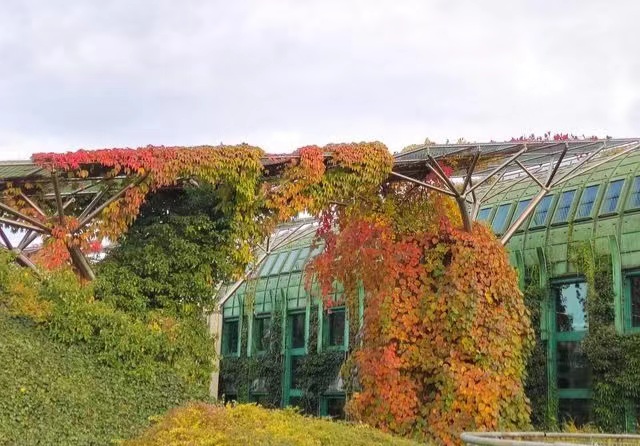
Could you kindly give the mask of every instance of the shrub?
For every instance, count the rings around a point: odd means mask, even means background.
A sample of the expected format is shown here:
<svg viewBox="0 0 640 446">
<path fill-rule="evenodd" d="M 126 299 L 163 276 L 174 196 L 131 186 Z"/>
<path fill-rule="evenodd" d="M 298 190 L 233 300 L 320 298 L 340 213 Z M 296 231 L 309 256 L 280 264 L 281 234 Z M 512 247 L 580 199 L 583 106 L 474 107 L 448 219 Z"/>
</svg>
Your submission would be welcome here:
<svg viewBox="0 0 640 446">
<path fill-rule="evenodd" d="M 20 320 L 6 316 L 0 312 L 0 362 L 2 369 L 0 376 L 0 445 L 69 445 L 110 444 L 112 440 L 127 438 L 137 434 L 148 425 L 150 417 L 195 398 L 202 398 L 202 394 L 194 393 L 173 374 L 156 372 L 153 380 L 143 380 L 121 370 L 105 366 L 92 353 L 81 347 L 70 347 L 51 340 L 47 333 L 24 318 Z"/>
<path fill-rule="evenodd" d="M 171 411 L 138 438 L 124 443 L 129 446 L 172 445 L 236 445 L 240 444 L 263 445 L 299 445 L 303 446 L 322 445 L 401 445 L 412 446 L 420 443 L 394 437 L 361 424 L 350 424 L 322 419 L 306 417 L 292 409 L 278 410 L 265 409 L 253 404 L 246 404 L 222 406 L 196 403 Z"/>
</svg>

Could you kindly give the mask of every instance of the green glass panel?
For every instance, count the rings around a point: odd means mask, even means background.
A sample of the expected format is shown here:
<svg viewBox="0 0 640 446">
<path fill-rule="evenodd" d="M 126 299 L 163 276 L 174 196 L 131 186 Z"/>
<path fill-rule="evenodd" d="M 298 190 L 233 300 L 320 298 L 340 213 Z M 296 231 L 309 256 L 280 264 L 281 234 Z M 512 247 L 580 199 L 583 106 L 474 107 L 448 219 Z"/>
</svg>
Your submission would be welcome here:
<svg viewBox="0 0 640 446">
<path fill-rule="evenodd" d="M 598 192 L 600 185 L 593 185 L 585 188 L 582 193 L 576 214 L 576 218 L 585 218 L 590 217 L 597 197 Z"/>
<path fill-rule="evenodd" d="M 300 250 L 295 250 L 291 251 L 286 261 L 281 270 L 283 273 L 292 271 L 296 260 L 299 254 L 300 254 Z"/>
<path fill-rule="evenodd" d="M 478 221 L 488 221 L 489 218 L 491 213 L 492 208 L 490 207 L 486 208 L 481 209 L 478 213 L 477 220 Z"/>
<path fill-rule="evenodd" d="M 269 275 L 272 268 L 278 256 L 274 254 L 270 254 L 264 262 L 260 272 L 260 277 L 264 277 Z"/>
<path fill-rule="evenodd" d="M 616 212 L 617 206 L 624 182 L 624 180 L 617 180 L 609 183 L 602 203 L 600 212 L 603 214 Z"/>
<path fill-rule="evenodd" d="M 495 233 L 499 234 L 503 232 L 505 228 L 507 222 L 507 218 L 511 207 L 511 203 L 505 204 L 499 206 L 497 210 L 494 218 L 492 224 L 492 228 Z"/>
<path fill-rule="evenodd" d="M 524 211 L 531 202 L 531 199 L 526 199 L 518 202 L 518 204 L 511 220 L 511 224 L 514 224 L 518 218 L 522 215 Z"/>
<path fill-rule="evenodd" d="M 533 226 L 545 226 L 550 212 L 550 208 L 553 200 L 553 195 L 548 195 L 544 197 L 536 207 L 535 211 L 534 211 L 532 220 Z"/>
<path fill-rule="evenodd" d="M 557 208 L 554 217 L 553 223 L 565 223 L 569 220 L 569 215 L 576 192 L 574 189 L 570 191 L 566 191 L 561 194 Z"/>
<path fill-rule="evenodd" d="M 636 176 L 634 180 L 631 192 L 629 196 L 629 202 L 628 207 L 631 209 L 635 209 L 640 208 L 640 176 Z"/>
</svg>

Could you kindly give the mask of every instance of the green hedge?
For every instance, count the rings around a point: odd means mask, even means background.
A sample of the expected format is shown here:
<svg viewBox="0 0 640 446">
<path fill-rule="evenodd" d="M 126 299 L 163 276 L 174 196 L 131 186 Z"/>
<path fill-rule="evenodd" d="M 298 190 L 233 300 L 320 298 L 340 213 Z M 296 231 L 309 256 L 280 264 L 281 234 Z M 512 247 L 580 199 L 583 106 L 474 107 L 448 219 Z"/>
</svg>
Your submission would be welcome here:
<svg viewBox="0 0 640 446">
<path fill-rule="evenodd" d="M 171 411 L 157 424 L 149 429 L 140 438 L 124 443 L 128 446 L 177 445 L 193 446 L 202 445 L 291 445 L 310 446 L 323 445 L 348 446 L 383 445 L 416 446 L 422 443 L 394 437 L 363 425 L 357 425 L 303 416 L 291 409 L 279 410 L 269 410 L 250 404 L 242 404 L 235 406 L 216 406 L 199 403 Z"/>
<path fill-rule="evenodd" d="M 95 357 L 82 348 L 65 346 L 53 340 L 27 320 L 8 317 L 0 312 L 0 363 L 2 367 L 0 374 L 0 445 L 94 445 L 110 444 L 112 440 L 131 437 L 148 425 L 150 416 L 162 413 L 172 407 L 188 401 L 192 396 L 173 374 L 157 374 L 153 381 L 140 379 L 124 371 L 99 364 Z"/>
</svg>

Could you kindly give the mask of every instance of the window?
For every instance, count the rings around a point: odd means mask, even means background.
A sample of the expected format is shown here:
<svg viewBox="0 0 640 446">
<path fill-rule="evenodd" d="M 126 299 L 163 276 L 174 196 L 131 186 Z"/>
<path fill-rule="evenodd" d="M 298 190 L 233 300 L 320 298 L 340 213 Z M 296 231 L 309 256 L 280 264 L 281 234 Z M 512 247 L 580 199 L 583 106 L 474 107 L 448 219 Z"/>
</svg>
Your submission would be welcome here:
<svg viewBox="0 0 640 446">
<path fill-rule="evenodd" d="M 633 330 L 640 330 L 640 273 L 638 272 L 627 275 L 626 279 L 625 300 L 625 328 Z"/>
<path fill-rule="evenodd" d="M 255 352 L 263 352 L 267 350 L 269 346 L 269 332 L 271 320 L 271 316 L 259 316 L 254 319 L 253 330 L 253 346 Z"/>
<path fill-rule="evenodd" d="M 305 313 L 297 313 L 289 316 L 290 330 L 290 344 L 292 349 L 299 348 L 305 348 Z"/>
<path fill-rule="evenodd" d="M 345 415 L 344 416 L 345 396 L 329 396 L 324 398 L 321 413 L 322 416 L 327 416 L 336 419 L 344 419 Z"/>
<path fill-rule="evenodd" d="M 559 421 L 562 423 L 572 421 L 577 427 L 582 426 L 588 423 L 592 420 L 591 411 L 592 411 L 590 399 L 562 398 L 559 401 Z"/>
<path fill-rule="evenodd" d="M 600 213 L 602 214 L 613 213 L 617 211 L 617 206 L 624 182 L 624 180 L 618 180 L 610 182 L 608 186 L 601 206 Z"/>
<path fill-rule="evenodd" d="M 533 226 L 542 226 L 546 225 L 549 213 L 550 208 L 553 200 L 553 195 L 544 196 L 537 206 L 534 212 L 532 222 Z"/>
<path fill-rule="evenodd" d="M 496 214 L 493 220 L 492 227 L 493 231 L 498 234 L 502 233 L 504 230 L 507 222 L 507 218 L 512 205 L 510 204 L 506 204 L 500 205 L 497 209 Z"/>
<path fill-rule="evenodd" d="M 586 281 L 575 282 L 555 285 L 553 288 L 556 306 L 556 331 L 561 332 L 582 331 L 586 331 L 588 327 L 585 308 L 586 302 Z"/>
<path fill-rule="evenodd" d="M 640 176 L 636 176 L 634 180 L 631 192 L 629 196 L 628 203 L 628 208 L 635 209 L 640 208 Z"/>
<path fill-rule="evenodd" d="M 587 187 L 584 189 L 580 198 L 576 215 L 576 218 L 587 218 L 591 216 L 592 210 L 598 194 L 599 185 L 593 185 Z"/>
<path fill-rule="evenodd" d="M 239 329 L 239 322 L 236 318 L 236 320 L 227 320 L 223 322 L 222 337 L 222 355 L 238 355 Z"/>
<path fill-rule="evenodd" d="M 569 220 L 569 215 L 576 192 L 574 189 L 570 191 L 566 191 L 561 194 L 558 205 L 555 212 L 554 217 L 553 223 L 565 223 Z"/>
<path fill-rule="evenodd" d="M 531 202 L 531 199 L 526 199 L 518 202 L 518 203 L 515 210 L 511 220 L 511 224 L 513 225 L 519 217 L 523 214 L 524 210 L 528 207 Z M 522 228 L 522 225 L 519 227 Z"/>
<path fill-rule="evenodd" d="M 300 375 L 301 376 L 300 368 L 301 370 L 303 359 L 304 361 L 304 356 L 292 356 L 290 363 L 291 368 L 290 371 L 290 389 L 301 389 Z"/>
<path fill-rule="evenodd" d="M 326 314 L 325 321 L 325 342 L 328 347 L 345 347 L 345 313 L 344 309 L 335 309 L 330 311 Z"/>
<path fill-rule="evenodd" d="M 490 217 L 492 209 L 491 207 L 487 207 L 489 208 L 484 208 L 480 210 L 477 217 L 477 221 L 488 221 Z"/>
<path fill-rule="evenodd" d="M 591 387 L 591 368 L 581 346 L 581 342 L 575 341 L 559 341 L 557 344 L 557 385 L 558 389 L 581 389 Z"/>
</svg>

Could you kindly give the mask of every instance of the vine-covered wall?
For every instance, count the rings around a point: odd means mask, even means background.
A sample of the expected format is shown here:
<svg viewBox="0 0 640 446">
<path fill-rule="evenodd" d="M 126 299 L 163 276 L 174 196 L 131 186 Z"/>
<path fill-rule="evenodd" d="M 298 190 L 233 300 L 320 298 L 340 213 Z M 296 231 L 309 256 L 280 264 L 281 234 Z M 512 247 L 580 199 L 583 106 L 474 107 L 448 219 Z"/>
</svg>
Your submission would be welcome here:
<svg viewBox="0 0 640 446">
<path fill-rule="evenodd" d="M 285 353 L 282 342 L 285 325 L 282 310 L 274 310 L 271 314 L 271 320 L 268 336 L 268 346 L 266 352 L 247 356 L 248 332 L 248 318 L 254 315 L 243 317 L 240 345 L 241 355 L 237 357 L 229 356 L 222 358 L 220 368 L 220 391 L 225 398 L 242 402 L 257 401 L 265 407 L 279 407 L 283 405 L 283 396 L 285 373 Z M 345 358 L 345 351 L 322 350 L 318 352 L 318 343 L 322 335 L 322 328 L 318 316 L 317 306 L 312 306 L 309 315 L 309 336 L 306 341 L 308 354 L 304 355 L 297 370 L 296 380 L 302 393 L 300 407 L 304 412 L 316 415 L 320 414 L 320 399 L 339 374 Z M 265 381 L 257 399 L 251 387 L 254 382 L 261 379 Z"/>
<path fill-rule="evenodd" d="M 588 322 L 588 329 L 581 343 L 581 350 L 586 357 L 591 371 L 590 419 L 595 428 L 607 432 L 637 431 L 640 401 L 640 333 L 629 333 L 616 328 L 616 311 L 621 311 L 626 296 L 616 296 L 611 257 L 595 254 L 591 243 L 572 244 L 569 259 L 577 271 L 576 277 L 584 278 L 587 285 L 585 308 Z M 554 298 L 549 288 L 540 286 L 536 271 L 529 271 L 528 284 L 525 291 L 525 301 L 529 309 L 536 334 L 535 346 L 527 364 L 526 392 L 531 404 L 533 428 L 544 430 L 557 430 L 573 420 L 561 420 L 558 415 L 558 399 L 556 383 L 551 381 L 552 374 L 548 370 L 555 365 L 549 362 L 549 346 L 541 331 L 543 319 L 553 316 L 547 313 L 555 303 L 548 300 Z"/>
</svg>

